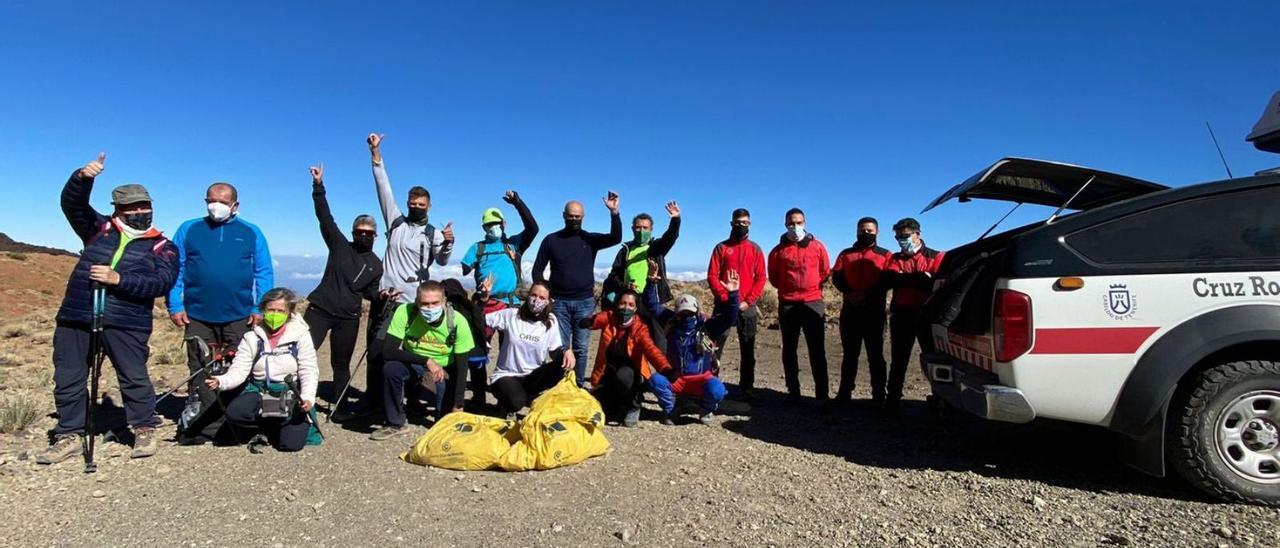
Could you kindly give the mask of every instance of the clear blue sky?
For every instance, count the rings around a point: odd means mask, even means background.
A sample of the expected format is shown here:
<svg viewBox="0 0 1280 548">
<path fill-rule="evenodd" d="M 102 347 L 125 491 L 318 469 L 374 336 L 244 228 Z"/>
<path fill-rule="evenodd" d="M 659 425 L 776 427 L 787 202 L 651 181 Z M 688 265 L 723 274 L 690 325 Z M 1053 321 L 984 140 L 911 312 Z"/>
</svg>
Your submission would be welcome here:
<svg viewBox="0 0 1280 548">
<path fill-rule="evenodd" d="M 522 191 L 547 232 L 560 227 L 559 208 L 572 197 L 588 203 L 588 229 L 606 230 L 606 211 L 598 200 L 608 188 L 621 192 L 624 217 L 644 210 L 660 216 L 664 201 L 676 198 L 685 208 L 685 231 L 669 263 L 702 266 L 714 242 L 726 236 L 729 211 L 744 205 L 755 213 L 754 237 L 768 249 L 782 232 L 782 213 L 794 205 L 808 210 L 810 227 L 834 252 L 850 243 L 856 218 L 873 214 L 885 224 L 918 211 L 943 190 L 1007 154 L 1085 164 L 1176 185 L 1224 177 L 1203 125 L 1210 120 L 1237 176 L 1280 164 L 1280 157 L 1257 152 L 1242 140 L 1280 83 L 1274 36 L 1280 2 L 1227 3 L 1128 2 L 874 3 L 764 2 L 400 3 L 264 2 L 135 4 L 4 2 L 0 8 L 0 177 L 0 230 L 27 242 L 79 248 L 57 207 L 57 196 L 67 175 L 105 149 L 109 160 L 93 202 L 106 210 L 111 186 L 125 182 L 146 183 L 156 200 L 158 225 L 171 233 L 182 220 L 203 215 L 203 188 L 213 180 L 229 180 L 240 187 L 243 217 L 261 225 L 277 254 L 323 253 L 311 209 L 307 165 L 323 160 L 336 215 L 344 224 L 359 213 L 377 211 L 363 138 L 370 130 L 386 133 L 385 156 L 398 197 L 416 183 L 432 189 L 436 224 L 454 219 L 461 242 L 478 239 L 480 212 L 510 187 Z M 932 246 L 946 249 L 972 239 L 1005 210 L 1004 204 L 949 204 L 920 218 Z"/>
</svg>

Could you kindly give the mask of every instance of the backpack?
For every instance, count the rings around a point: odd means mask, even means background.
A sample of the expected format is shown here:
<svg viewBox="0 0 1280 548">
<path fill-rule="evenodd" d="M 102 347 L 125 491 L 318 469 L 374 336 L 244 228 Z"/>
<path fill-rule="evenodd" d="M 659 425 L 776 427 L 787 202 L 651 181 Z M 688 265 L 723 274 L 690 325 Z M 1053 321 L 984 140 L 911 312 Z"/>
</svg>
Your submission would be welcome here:
<svg viewBox="0 0 1280 548">
<path fill-rule="evenodd" d="M 500 240 L 503 247 L 504 254 L 508 256 L 512 263 L 516 275 L 518 289 L 523 283 L 522 270 L 520 264 L 520 254 L 510 244 L 505 236 Z M 471 266 L 474 273 L 475 281 L 478 287 L 483 281 L 480 270 L 480 265 L 485 255 L 486 242 L 482 240 L 477 243 L 476 256 L 475 262 Z M 499 299 L 511 296 L 506 294 L 495 294 L 490 297 Z"/>
<path fill-rule="evenodd" d="M 677 375 L 695 375 L 710 371 L 717 376 L 719 371 L 719 354 L 715 341 L 710 338 L 706 331 L 705 326 L 707 319 L 699 315 L 694 333 L 696 338 L 693 354 L 700 359 L 710 356 L 705 371 L 691 372 L 686 371 L 689 364 L 685 363 L 680 364 Z M 675 332 L 675 322 L 674 317 L 667 325 L 665 331 L 668 344 L 679 345 L 680 337 Z M 680 350 L 677 345 L 676 350 Z M 668 347 L 668 351 L 673 350 Z"/>
<path fill-rule="evenodd" d="M 428 223 L 424 227 L 427 242 L 420 251 L 419 277 L 423 271 L 430 267 L 435 261 L 435 250 L 434 241 L 435 227 Z M 386 237 L 390 242 L 392 233 L 398 228 L 407 222 L 405 217 L 402 215 L 393 220 L 386 233 Z"/>
</svg>

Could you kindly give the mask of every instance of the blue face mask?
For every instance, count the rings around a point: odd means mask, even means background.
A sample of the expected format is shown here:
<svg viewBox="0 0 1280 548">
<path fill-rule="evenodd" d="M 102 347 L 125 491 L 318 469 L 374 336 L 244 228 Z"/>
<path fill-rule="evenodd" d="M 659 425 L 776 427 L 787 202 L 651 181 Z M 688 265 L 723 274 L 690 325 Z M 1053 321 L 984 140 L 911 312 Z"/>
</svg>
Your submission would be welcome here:
<svg viewBox="0 0 1280 548">
<path fill-rule="evenodd" d="M 444 306 L 432 308 L 424 307 L 420 307 L 419 311 L 424 320 L 425 320 L 429 323 L 436 323 L 442 318 L 444 311 Z"/>
<path fill-rule="evenodd" d="M 676 324 L 677 328 L 686 333 L 693 331 L 697 326 L 697 315 L 690 314 L 689 316 L 677 319 Z"/>
<path fill-rule="evenodd" d="M 910 237 L 905 239 L 896 239 L 903 253 L 910 254 L 916 252 L 916 247 L 914 243 Z"/>
<path fill-rule="evenodd" d="M 501 238 L 503 234 L 503 226 L 496 224 L 491 226 L 490 226 L 485 229 L 487 237 L 492 240 L 497 240 Z"/>
</svg>

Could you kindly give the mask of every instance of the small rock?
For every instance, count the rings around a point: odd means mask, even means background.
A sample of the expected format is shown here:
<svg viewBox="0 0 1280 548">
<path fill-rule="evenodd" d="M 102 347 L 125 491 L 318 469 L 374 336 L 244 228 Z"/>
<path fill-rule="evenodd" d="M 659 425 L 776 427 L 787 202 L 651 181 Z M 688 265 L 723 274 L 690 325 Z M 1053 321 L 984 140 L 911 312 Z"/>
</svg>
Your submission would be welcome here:
<svg viewBox="0 0 1280 548">
<path fill-rule="evenodd" d="M 461 481 L 465 479 L 467 475 L 463 474 L 459 474 L 454 477 L 455 482 L 456 481 Z"/>
<path fill-rule="evenodd" d="M 290 492 L 285 495 L 285 500 L 289 502 L 292 502 L 297 500 L 297 496 L 294 492 Z"/>
<path fill-rule="evenodd" d="M 556 523 L 558 524 L 553 524 L 552 531 L 556 533 L 560 533 L 564 530 L 564 526 L 560 524 Z"/>
<path fill-rule="evenodd" d="M 157 468 L 156 473 L 159 475 L 168 475 L 171 471 L 171 467 L 162 465 Z"/>
<path fill-rule="evenodd" d="M 632 543 L 634 534 L 630 529 L 624 529 L 614 533 L 614 536 L 620 540 L 624 543 Z"/>
<path fill-rule="evenodd" d="M 473 486 L 470 490 L 474 493 L 479 493 L 482 491 L 480 487 L 478 486 Z"/>
<path fill-rule="evenodd" d="M 1037 510 L 1043 510 L 1047 506 L 1047 502 L 1043 499 L 1035 495 L 1032 499 L 1032 503 L 1033 507 Z"/>
<path fill-rule="evenodd" d="M 1133 542 L 1126 536 L 1114 533 L 1104 533 L 1101 543 L 1106 544 L 1120 546 L 1130 546 Z"/>
<path fill-rule="evenodd" d="M 19 452 L 17 456 L 17 461 L 26 461 L 29 457 L 30 453 L 28 450 L 24 450 Z"/>
<path fill-rule="evenodd" d="M 319 512 L 326 504 L 326 502 L 322 501 L 315 503 L 312 507 L 314 511 Z"/>
<path fill-rule="evenodd" d="M 96 490 L 91 493 L 92 498 L 102 498 L 106 496 L 105 492 L 101 490 Z"/>
<path fill-rule="evenodd" d="M 1235 537 L 1234 532 L 1231 528 L 1224 526 L 1219 526 L 1213 528 L 1211 532 L 1221 537 L 1227 539 L 1231 539 Z"/>
</svg>

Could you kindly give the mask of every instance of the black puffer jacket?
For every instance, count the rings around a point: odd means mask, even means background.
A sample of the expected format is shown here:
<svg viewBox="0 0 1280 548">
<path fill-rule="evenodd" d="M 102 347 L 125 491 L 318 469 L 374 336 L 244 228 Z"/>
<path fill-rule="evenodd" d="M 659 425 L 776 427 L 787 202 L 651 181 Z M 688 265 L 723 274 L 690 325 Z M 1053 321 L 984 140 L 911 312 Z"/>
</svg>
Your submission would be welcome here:
<svg viewBox="0 0 1280 548">
<path fill-rule="evenodd" d="M 358 250 L 347 238 L 335 222 L 328 204 L 323 183 L 313 186 L 313 198 L 315 211 L 328 252 L 325 271 L 317 287 L 308 297 L 311 305 L 340 318 L 359 319 L 361 314 L 361 298 L 374 302 L 378 295 L 379 282 L 383 272 L 382 261 L 370 250 Z"/>
<path fill-rule="evenodd" d="M 150 332 L 152 328 L 152 310 L 155 299 L 166 295 L 175 283 L 178 271 L 177 248 L 158 232 L 153 231 L 128 243 L 115 269 L 120 274 L 120 284 L 107 288 L 104 325 L 113 328 Z M 121 234 L 109 218 L 94 210 L 89 202 L 94 180 L 83 177 L 78 170 L 67 182 L 61 196 L 62 209 L 72 228 L 85 244 L 79 260 L 69 279 L 63 302 L 57 316 L 58 321 L 79 324 L 91 324 L 93 309 L 92 283 L 89 277 L 90 266 L 110 263 L 120 244 Z"/>
</svg>

